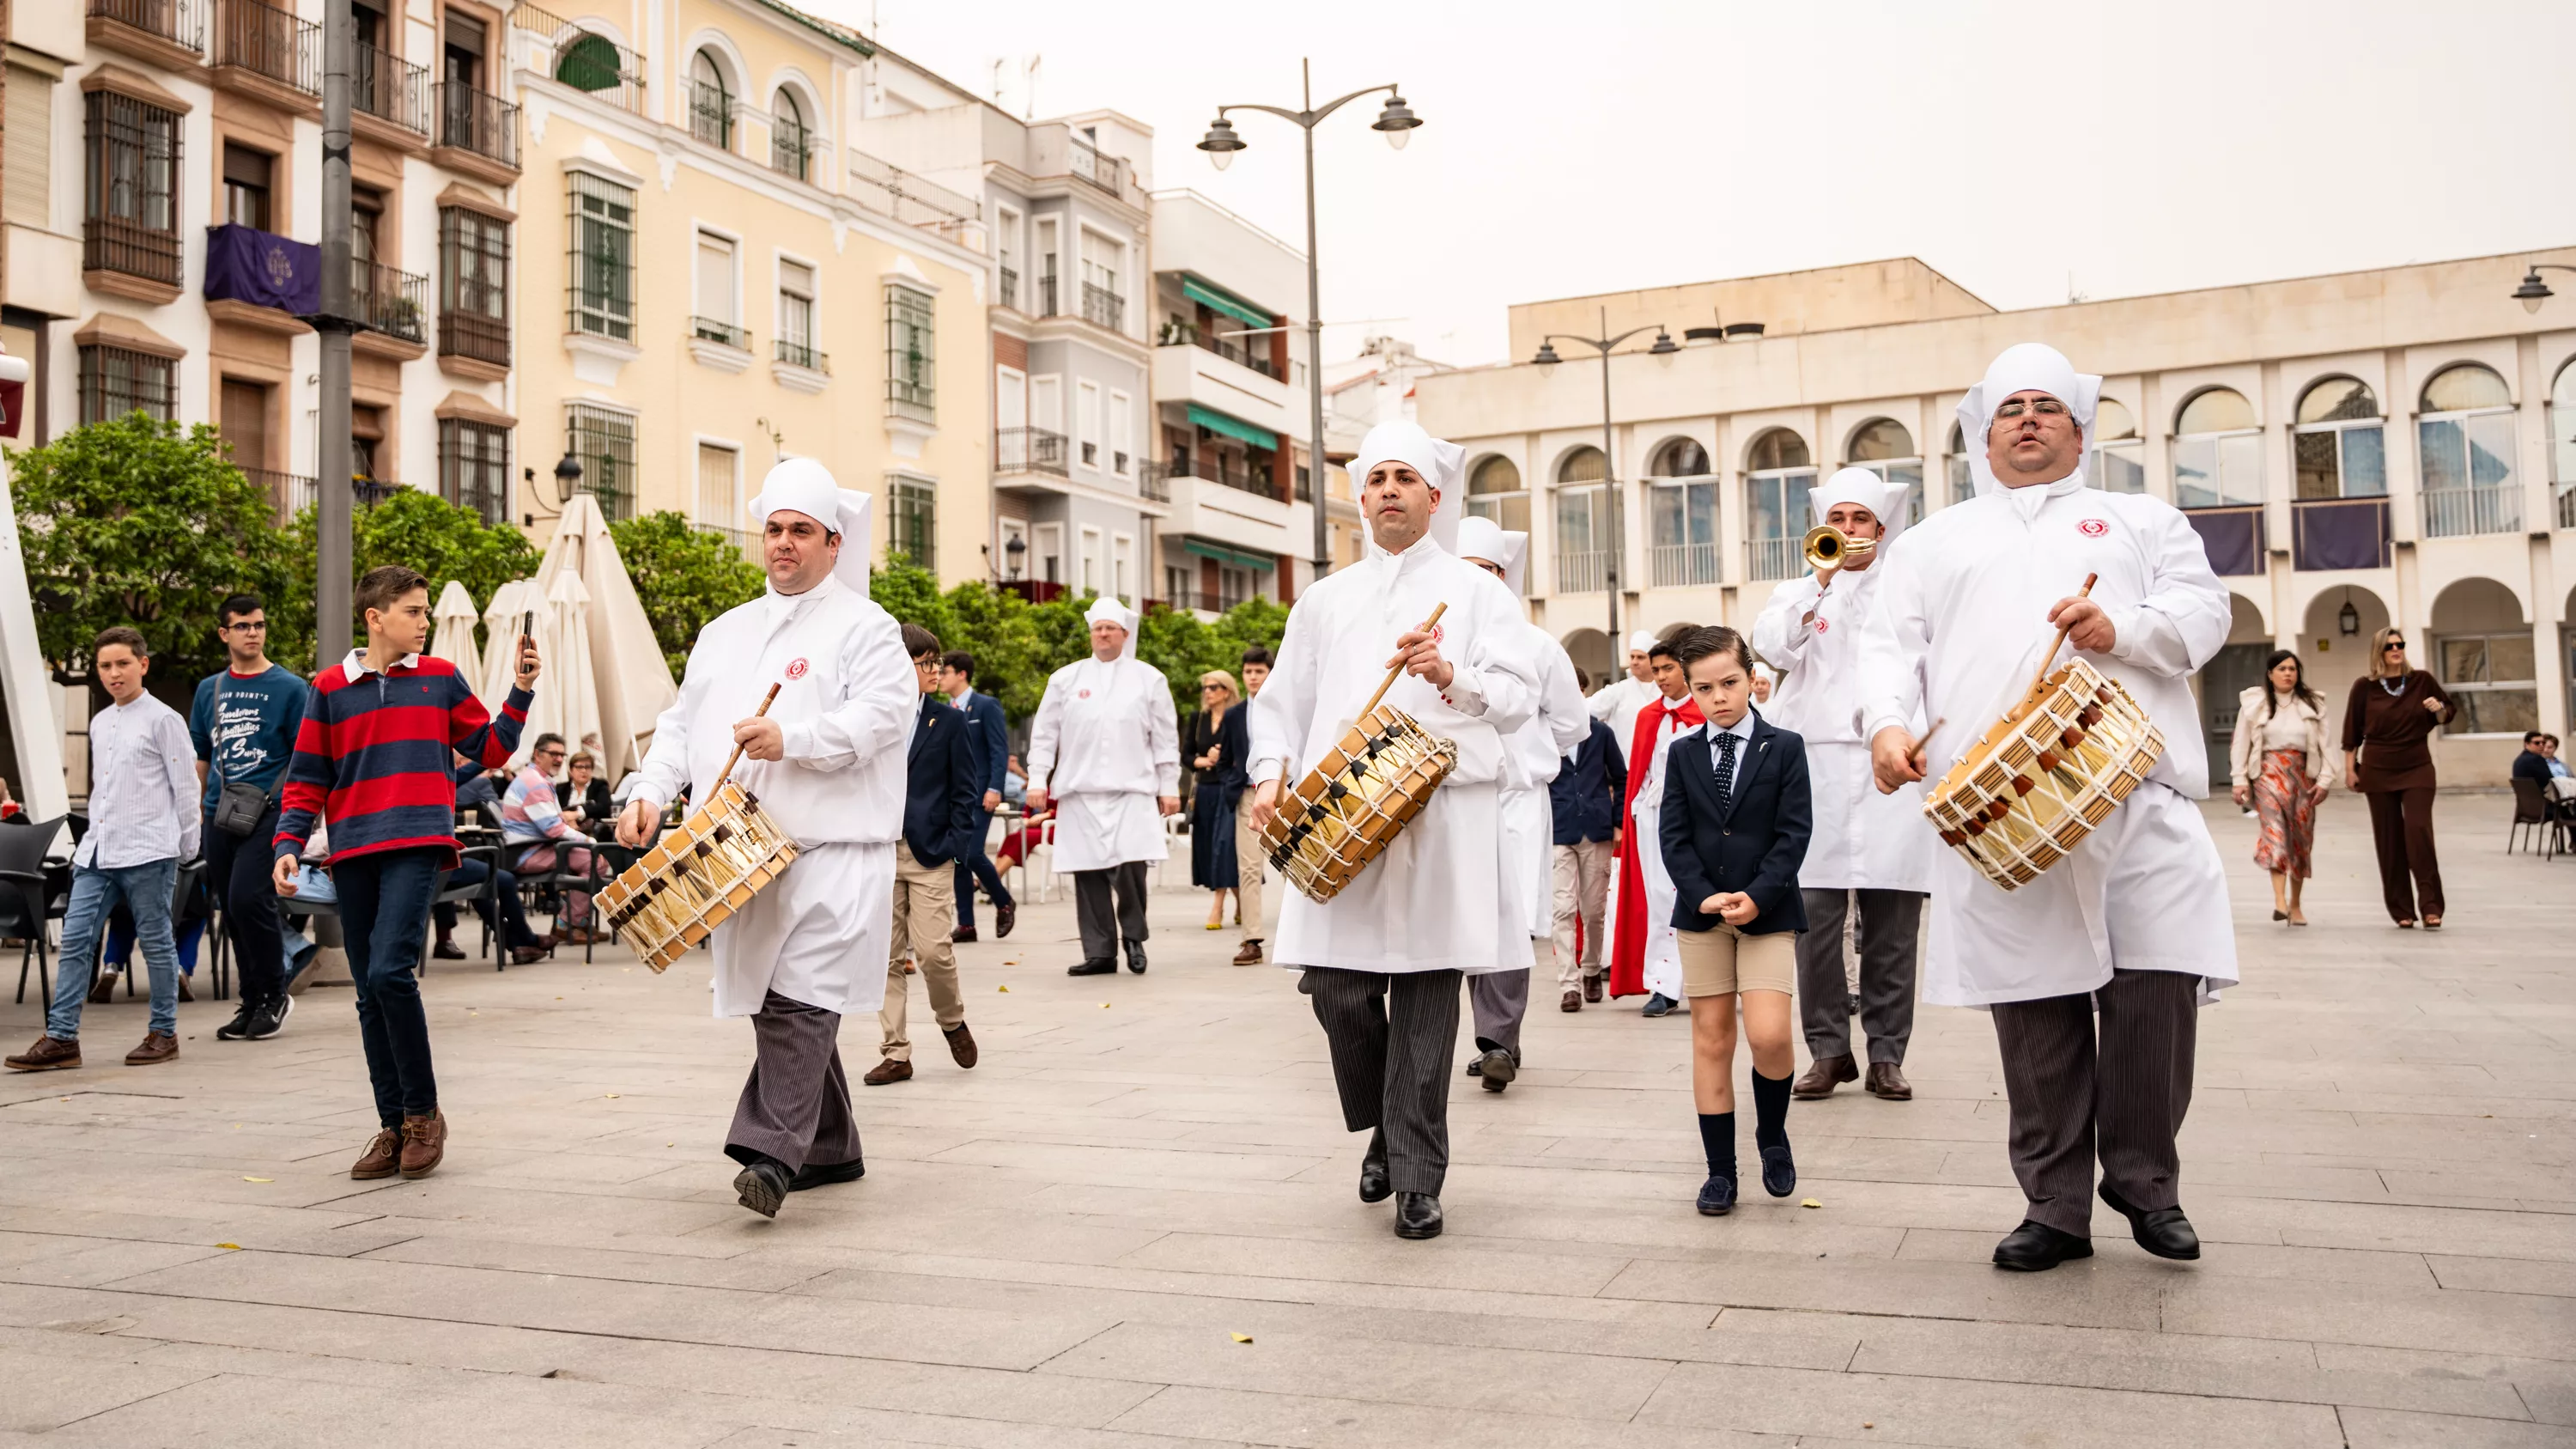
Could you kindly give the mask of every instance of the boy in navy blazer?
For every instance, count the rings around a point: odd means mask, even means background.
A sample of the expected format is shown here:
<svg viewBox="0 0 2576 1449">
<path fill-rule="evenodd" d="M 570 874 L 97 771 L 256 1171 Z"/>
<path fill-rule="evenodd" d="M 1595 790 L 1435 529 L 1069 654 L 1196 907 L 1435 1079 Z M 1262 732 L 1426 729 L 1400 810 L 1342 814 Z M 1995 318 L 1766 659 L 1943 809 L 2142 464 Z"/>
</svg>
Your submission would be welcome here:
<svg viewBox="0 0 2576 1449">
<path fill-rule="evenodd" d="M 1775 1198 L 1793 1193 L 1797 1179 L 1785 1126 L 1793 1073 L 1795 942 L 1807 924 L 1798 879 L 1812 827 L 1810 786 L 1802 738 L 1767 723 L 1751 705 L 1754 660 L 1743 636 L 1727 627 L 1703 627 L 1675 640 L 1675 653 L 1707 723 L 1669 746 L 1661 830 L 1665 866 L 1677 890 L 1674 914 L 1686 994 L 1691 1000 L 1694 1096 L 1709 1174 L 1696 1202 L 1702 1215 L 1725 1215 L 1737 1197 L 1732 1072 L 1739 1006 L 1752 1053 L 1752 1082 L 1764 1187 Z"/>
<path fill-rule="evenodd" d="M 1001 803 L 1007 775 L 1008 744 L 1005 714 L 997 698 L 972 688 L 976 660 L 969 651 L 951 650 L 942 657 L 939 689 L 967 719 L 985 773 L 971 842 L 958 854 L 955 869 L 956 926 L 952 938 L 960 943 L 978 940 L 974 915 L 974 890 L 979 881 L 995 906 L 997 939 L 1008 937 L 1015 925 L 1016 905 L 985 848 L 991 816 Z"/>
<path fill-rule="evenodd" d="M 907 954 L 913 955 L 952 1057 L 961 1068 L 974 1067 L 979 1052 L 966 1024 L 952 936 L 954 916 L 952 868 L 976 830 L 985 763 L 966 718 L 942 695 L 940 641 L 927 630 L 906 622 L 901 630 L 905 648 L 914 660 L 921 708 L 910 738 L 902 839 L 897 842 L 887 985 L 880 1015 L 883 1060 L 861 1078 L 867 1087 L 908 1080 L 913 1074 L 907 1027 Z"/>
</svg>

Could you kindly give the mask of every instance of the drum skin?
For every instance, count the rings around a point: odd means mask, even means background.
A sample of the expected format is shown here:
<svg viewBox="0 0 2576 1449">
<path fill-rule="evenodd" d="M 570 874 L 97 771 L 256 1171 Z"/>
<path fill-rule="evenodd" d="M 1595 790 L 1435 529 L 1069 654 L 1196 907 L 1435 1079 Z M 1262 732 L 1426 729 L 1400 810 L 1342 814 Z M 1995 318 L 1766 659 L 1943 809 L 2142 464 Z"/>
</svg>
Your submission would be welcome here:
<svg viewBox="0 0 2576 1449">
<path fill-rule="evenodd" d="M 717 788 L 711 801 L 666 833 L 632 866 L 599 893 L 598 905 L 653 972 L 661 973 L 781 875 L 798 854 L 796 845 L 759 806 L 758 799 L 729 781 Z"/>
<path fill-rule="evenodd" d="M 1454 743 L 1428 734 L 1410 715 L 1382 705 L 1348 728 L 1338 745 L 1285 797 L 1262 835 L 1271 866 L 1318 904 L 1329 900 L 1393 842 L 1456 765 Z"/>
<path fill-rule="evenodd" d="M 2030 882 L 2061 860 L 2140 784 L 2164 751 L 2164 737 L 2125 689 L 2079 657 L 2048 675 L 2021 704 L 1996 723 L 1929 793 L 1923 810 L 1945 842 L 1965 856 L 1987 879 L 2008 892 Z"/>
</svg>

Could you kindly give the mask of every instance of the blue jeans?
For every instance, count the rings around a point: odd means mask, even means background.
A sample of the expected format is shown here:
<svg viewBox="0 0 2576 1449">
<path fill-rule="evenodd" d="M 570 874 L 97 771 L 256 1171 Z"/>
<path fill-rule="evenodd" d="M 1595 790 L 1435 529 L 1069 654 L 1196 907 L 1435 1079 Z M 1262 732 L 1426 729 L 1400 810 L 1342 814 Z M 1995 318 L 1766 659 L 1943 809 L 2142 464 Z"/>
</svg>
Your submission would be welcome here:
<svg viewBox="0 0 2576 1449">
<path fill-rule="evenodd" d="M 1011 897 L 988 853 L 986 843 L 992 813 L 978 809 L 975 814 L 972 852 L 958 857 L 955 867 L 955 896 L 958 925 L 969 928 L 974 927 L 974 886 L 978 881 L 997 905 L 1011 903 Z"/>
<path fill-rule="evenodd" d="M 150 1031 L 175 1036 L 178 964 L 170 913 L 179 864 L 174 857 L 119 869 L 75 866 L 62 936 L 62 953 L 46 1027 L 48 1035 L 60 1040 L 77 1040 L 84 1001 L 92 984 L 102 935 L 110 912 L 122 900 L 135 919 L 150 981 Z"/>
<path fill-rule="evenodd" d="M 364 1049 L 381 1126 L 399 1129 L 405 1116 L 430 1116 L 438 1109 L 426 1021 L 416 975 L 446 852 L 434 846 L 375 853 L 331 864 Z"/>
</svg>

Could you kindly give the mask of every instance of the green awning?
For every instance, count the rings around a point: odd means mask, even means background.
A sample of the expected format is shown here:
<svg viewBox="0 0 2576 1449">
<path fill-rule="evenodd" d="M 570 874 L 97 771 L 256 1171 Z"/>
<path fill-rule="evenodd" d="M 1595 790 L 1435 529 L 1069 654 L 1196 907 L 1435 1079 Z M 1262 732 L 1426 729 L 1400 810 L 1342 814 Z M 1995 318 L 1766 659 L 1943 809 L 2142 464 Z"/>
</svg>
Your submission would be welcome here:
<svg viewBox="0 0 2576 1449">
<path fill-rule="evenodd" d="M 1221 563 L 1266 572 L 1274 571 L 1276 566 L 1275 556 L 1242 552 L 1192 537 L 1182 539 L 1182 545 L 1185 551 L 1215 560 Z"/>
<path fill-rule="evenodd" d="M 1192 403 L 1187 406 L 1188 419 L 1196 426 L 1222 435 L 1231 437 L 1275 453 L 1279 450 L 1280 440 L 1275 433 L 1198 404 Z"/>
<path fill-rule="evenodd" d="M 1183 296 L 1201 303 L 1215 311 L 1242 321 L 1255 328 L 1270 328 L 1276 324 L 1272 315 L 1215 285 L 1188 274 L 1183 274 Z"/>
</svg>

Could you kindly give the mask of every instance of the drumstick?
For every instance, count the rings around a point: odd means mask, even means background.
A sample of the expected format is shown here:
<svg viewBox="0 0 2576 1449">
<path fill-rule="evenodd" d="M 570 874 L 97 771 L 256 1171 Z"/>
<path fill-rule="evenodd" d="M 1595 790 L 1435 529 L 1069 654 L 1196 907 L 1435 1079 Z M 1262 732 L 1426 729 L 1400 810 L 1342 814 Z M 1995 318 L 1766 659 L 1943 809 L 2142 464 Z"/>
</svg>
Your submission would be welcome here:
<svg viewBox="0 0 2576 1449">
<path fill-rule="evenodd" d="M 1376 709 L 1383 696 L 1404 672 L 1404 666 L 1400 663 L 1390 670 L 1385 680 L 1371 697 L 1360 713 L 1363 718 Z M 1433 629 L 1445 611 L 1446 606 L 1444 602 L 1435 606 L 1431 615 L 1413 632 L 1426 633 Z"/>
<path fill-rule="evenodd" d="M 2045 681 L 2057 650 L 2065 645 L 2073 626 L 2071 622 L 2060 628 L 2054 641 L 2044 656 L 2025 698 L 2036 695 Z M 2098 579 L 2098 574 L 2089 572 L 2082 586 L 2074 597 L 2081 599 L 2086 598 Z"/>
<path fill-rule="evenodd" d="M 725 783 L 743 753 L 743 744 L 737 743 L 710 789 L 710 798 Z M 762 718 L 776 697 L 781 687 L 779 683 L 772 683 L 752 718 Z"/>
</svg>

